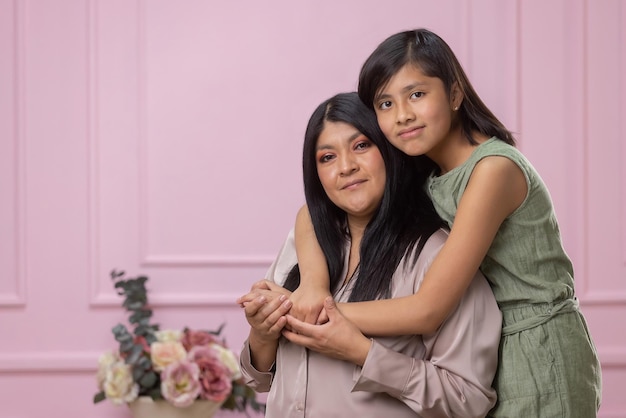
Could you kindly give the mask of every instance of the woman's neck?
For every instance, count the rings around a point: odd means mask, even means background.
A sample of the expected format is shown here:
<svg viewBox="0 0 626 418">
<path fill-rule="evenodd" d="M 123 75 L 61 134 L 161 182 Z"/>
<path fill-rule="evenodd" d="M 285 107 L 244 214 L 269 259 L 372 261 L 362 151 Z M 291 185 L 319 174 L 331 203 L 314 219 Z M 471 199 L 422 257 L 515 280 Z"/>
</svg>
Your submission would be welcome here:
<svg viewBox="0 0 626 418">
<path fill-rule="evenodd" d="M 345 283 L 347 283 L 354 274 L 360 262 L 360 246 L 365 229 L 371 218 L 366 219 L 350 217 L 349 215 L 348 220 L 348 228 L 350 235 L 350 246 L 348 264 L 347 274 L 345 278 Z"/>
</svg>

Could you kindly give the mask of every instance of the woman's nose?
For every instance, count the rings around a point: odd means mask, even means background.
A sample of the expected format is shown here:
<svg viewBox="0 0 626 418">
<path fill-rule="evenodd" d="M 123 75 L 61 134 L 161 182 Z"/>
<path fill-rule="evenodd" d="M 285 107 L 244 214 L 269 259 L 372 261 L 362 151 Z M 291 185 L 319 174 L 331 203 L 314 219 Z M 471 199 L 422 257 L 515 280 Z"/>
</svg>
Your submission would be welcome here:
<svg viewBox="0 0 626 418">
<path fill-rule="evenodd" d="M 347 153 L 340 156 L 340 174 L 345 176 L 350 174 L 358 170 L 358 164 L 356 160 L 351 153 Z"/>
</svg>

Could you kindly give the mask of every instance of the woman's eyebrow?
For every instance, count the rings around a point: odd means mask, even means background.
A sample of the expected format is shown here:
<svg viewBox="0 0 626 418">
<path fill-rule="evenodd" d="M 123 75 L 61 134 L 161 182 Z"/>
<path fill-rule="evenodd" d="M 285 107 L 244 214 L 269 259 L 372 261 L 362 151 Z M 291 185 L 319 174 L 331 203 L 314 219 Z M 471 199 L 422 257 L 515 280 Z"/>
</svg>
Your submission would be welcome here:
<svg viewBox="0 0 626 418">
<path fill-rule="evenodd" d="M 346 142 L 350 143 L 351 142 L 361 136 L 366 136 L 360 132 L 359 133 L 358 131 L 353 134 L 348 137 L 347 136 Z M 316 146 L 316 150 L 318 150 L 333 149 L 334 147 L 330 145 L 324 144 Z"/>
</svg>

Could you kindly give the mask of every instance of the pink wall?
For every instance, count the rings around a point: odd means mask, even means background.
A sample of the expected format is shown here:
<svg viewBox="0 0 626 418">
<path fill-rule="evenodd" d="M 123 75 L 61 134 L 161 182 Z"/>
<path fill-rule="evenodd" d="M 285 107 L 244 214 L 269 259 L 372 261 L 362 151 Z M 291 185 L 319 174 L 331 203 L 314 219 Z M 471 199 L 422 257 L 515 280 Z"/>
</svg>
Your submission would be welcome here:
<svg viewBox="0 0 626 418">
<path fill-rule="evenodd" d="M 245 320 L 233 301 L 255 280 L 260 279 L 293 222 L 295 211 L 302 203 L 300 153 L 305 124 L 315 105 L 332 94 L 355 89 L 359 66 L 380 40 L 399 30 L 425 26 L 441 34 L 454 48 L 484 100 L 520 138 L 520 146 L 544 177 L 552 192 L 567 248 L 575 263 L 578 294 L 600 353 L 604 376 L 603 417 L 626 417 L 623 383 L 626 376 L 626 172 L 621 168 L 626 158 L 626 5 L 620 0 L 503 1 L 498 0 L 394 1 L 266 1 L 230 2 L 146 0 L 0 0 L 0 336 L 0 418 L 36 418 L 50 411 L 62 417 L 128 417 L 126 409 L 91 404 L 97 355 L 114 346 L 110 328 L 125 318 L 107 275 L 112 268 L 125 268 L 129 274 L 148 274 L 157 318 L 165 327 L 215 327 L 226 320 L 228 341 L 238 349 L 247 332 Z"/>
</svg>

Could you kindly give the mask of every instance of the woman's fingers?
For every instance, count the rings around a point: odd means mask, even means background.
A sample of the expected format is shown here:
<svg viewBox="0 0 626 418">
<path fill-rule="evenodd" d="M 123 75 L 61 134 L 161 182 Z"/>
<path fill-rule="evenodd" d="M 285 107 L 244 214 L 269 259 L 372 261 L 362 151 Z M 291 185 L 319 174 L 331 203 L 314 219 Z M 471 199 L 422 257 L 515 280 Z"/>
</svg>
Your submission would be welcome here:
<svg viewBox="0 0 626 418">
<path fill-rule="evenodd" d="M 280 333 L 287 322 L 285 316 L 290 310 L 292 303 L 285 295 L 278 295 L 269 301 L 263 294 L 249 303 L 245 308 L 246 317 L 250 325 L 260 333 L 263 333 L 266 337 L 270 336 L 277 339 Z"/>
</svg>

